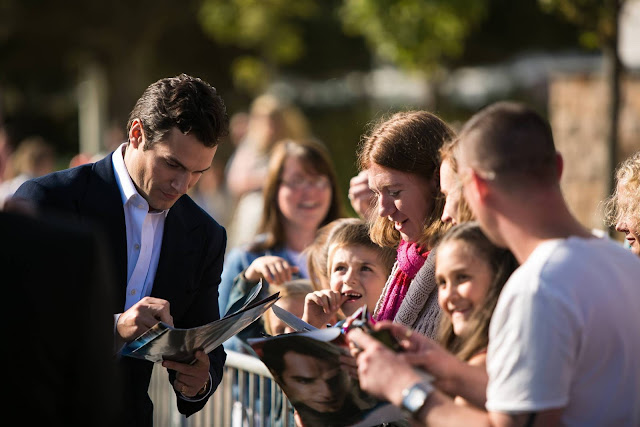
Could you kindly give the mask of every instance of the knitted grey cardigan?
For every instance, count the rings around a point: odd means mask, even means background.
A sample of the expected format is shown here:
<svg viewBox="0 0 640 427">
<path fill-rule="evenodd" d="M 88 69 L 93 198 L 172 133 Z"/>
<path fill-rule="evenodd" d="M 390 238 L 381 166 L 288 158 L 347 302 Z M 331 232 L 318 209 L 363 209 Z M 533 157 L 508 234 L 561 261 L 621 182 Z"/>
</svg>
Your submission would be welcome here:
<svg viewBox="0 0 640 427">
<path fill-rule="evenodd" d="M 393 321 L 409 327 L 418 332 L 436 340 L 441 312 L 438 302 L 438 294 L 435 277 L 435 251 L 431 250 L 424 264 L 411 282 L 406 295 L 402 302 Z M 376 316 L 381 306 L 383 297 L 386 293 L 389 286 L 394 277 L 398 266 L 396 261 L 376 306 L 375 311 Z"/>
</svg>

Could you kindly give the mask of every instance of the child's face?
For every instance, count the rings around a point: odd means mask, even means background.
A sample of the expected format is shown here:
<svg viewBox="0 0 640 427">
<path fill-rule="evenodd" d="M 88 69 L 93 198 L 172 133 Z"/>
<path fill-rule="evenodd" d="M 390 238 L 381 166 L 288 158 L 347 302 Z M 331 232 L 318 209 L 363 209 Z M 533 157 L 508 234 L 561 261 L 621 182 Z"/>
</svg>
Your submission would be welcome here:
<svg viewBox="0 0 640 427">
<path fill-rule="evenodd" d="M 302 317 L 304 310 L 305 295 L 301 295 L 299 296 L 292 296 L 280 298 L 275 304 L 300 318 Z M 272 312 L 268 319 L 272 335 L 277 335 L 285 333 L 293 332 L 293 330 L 277 316 Z"/>
<path fill-rule="evenodd" d="M 387 279 L 387 270 L 382 266 L 376 250 L 357 245 L 359 246 L 334 247 L 330 248 L 331 261 L 329 268 L 331 290 L 350 297 L 340 308 L 346 316 L 350 316 L 359 308 L 365 304 L 372 310 L 377 302 Z"/>
<path fill-rule="evenodd" d="M 460 240 L 454 240 L 441 245 L 438 249 L 436 259 L 436 280 L 439 291 L 439 304 L 442 310 L 451 318 L 454 332 L 457 336 L 469 333 L 468 326 L 469 320 L 474 312 L 482 307 L 489 289 L 493 276 L 490 266 L 484 259 L 475 254 L 471 246 Z"/>
<path fill-rule="evenodd" d="M 633 225 L 638 223 L 637 218 L 638 213 L 633 211 L 630 207 L 633 196 L 624 187 L 623 183 L 619 183 L 617 188 L 618 194 L 618 207 L 622 213 L 622 214 L 615 225 L 617 231 L 625 233 L 625 237 L 633 253 L 640 256 L 640 229 Z"/>
</svg>

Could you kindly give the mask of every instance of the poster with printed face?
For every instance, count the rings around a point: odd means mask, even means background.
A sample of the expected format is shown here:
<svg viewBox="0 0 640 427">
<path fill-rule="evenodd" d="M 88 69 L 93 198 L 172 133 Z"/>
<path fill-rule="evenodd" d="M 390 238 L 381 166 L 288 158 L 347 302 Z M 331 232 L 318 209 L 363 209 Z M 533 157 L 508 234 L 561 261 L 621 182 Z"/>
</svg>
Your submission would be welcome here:
<svg viewBox="0 0 640 427">
<path fill-rule="evenodd" d="M 305 427 L 323 426 L 369 426 L 402 419 L 400 410 L 385 402 L 368 395 L 361 390 L 353 366 L 349 361 L 351 357 L 339 328 L 328 328 L 305 332 L 297 332 L 270 337 L 249 340 L 250 345 L 269 370 L 293 406 Z"/>
</svg>

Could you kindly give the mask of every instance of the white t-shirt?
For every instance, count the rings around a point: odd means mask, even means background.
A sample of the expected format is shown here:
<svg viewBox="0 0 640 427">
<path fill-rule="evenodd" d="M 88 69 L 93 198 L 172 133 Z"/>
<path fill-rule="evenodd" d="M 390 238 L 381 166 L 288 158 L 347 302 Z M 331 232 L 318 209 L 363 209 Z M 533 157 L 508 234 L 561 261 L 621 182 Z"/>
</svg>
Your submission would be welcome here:
<svg viewBox="0 0 640 427">
<path fill-rule="evenodd" d="M 562 426 L 640 426 L 640 258 L 607 239 L 585 239 L 572 237 L 546 242 L 538 246 L 528 259 L 512 276 L 503 289 L 491 321 L 487 363 L 489 378 L 486 408 L 491 411 L 509 413 L 535 412 L 563 407 Z"/>
</svg>

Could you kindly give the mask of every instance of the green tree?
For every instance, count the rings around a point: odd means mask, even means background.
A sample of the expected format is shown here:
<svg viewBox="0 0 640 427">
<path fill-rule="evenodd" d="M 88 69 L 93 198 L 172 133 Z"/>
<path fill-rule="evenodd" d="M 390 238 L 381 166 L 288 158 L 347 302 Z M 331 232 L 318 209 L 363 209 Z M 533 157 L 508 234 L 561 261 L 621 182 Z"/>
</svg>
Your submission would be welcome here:
<svg viewBox="0 0 640 427">
<path fill-rule="evenodd" d="M 474 26 L 484 18 L 487 5 L 487 0 L 345 0 L 339 12 L 346 31 L 364 36 L 373 51 L 381 58 L 409 70 L 430 70 L 445 60 L 459 57 L 464 51 L 464 42 Z"/>
<path fill-rule="evenodd" d="M 293 62 L 302 55 L 305 47 L 301 33 L 301 25 L 317 14 L 318 5 L 315 0 L 203 0 L 199 14 L 200 21 L 205 31 L 220 43 L 237 46 L 249 52 L 234 59 L 231 66 L 235 84 L 253 92 L 259 92 L 273 78 L 279 65 Z"/>
<path fill-rule="evenodd" d="M 320 20 L 321 16 L 341 23 L 347 37 L 363 37 L 374 56 L 409 70 L 429 70 L 446 59 L 459 57 L 464 52 L 464 41 L 475 24 L 484 18 L 487 0 L 295 0 L 203 0 L 200 12 L 200 19 L 204 29 L 219 43 L 234 45 L 246 50 L 246 54 L 234 60 L 232 66 L 237 85 L 256 91 L 265 86 L 278 72 L 280 67 L 292 64 L 304 56 L 308 39 L 305 35 L 305 28 Z M 326 34 L 340 29 L 328 27 L 320 32 Z M 334 50 L 339 51 L 343 46 L 335 45 Z"/>
</svg>

